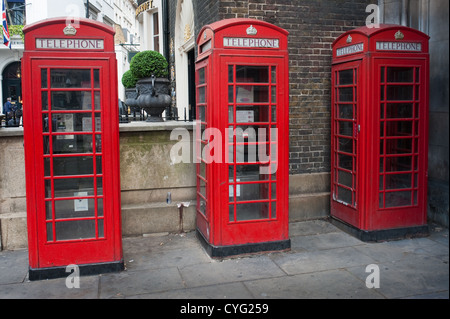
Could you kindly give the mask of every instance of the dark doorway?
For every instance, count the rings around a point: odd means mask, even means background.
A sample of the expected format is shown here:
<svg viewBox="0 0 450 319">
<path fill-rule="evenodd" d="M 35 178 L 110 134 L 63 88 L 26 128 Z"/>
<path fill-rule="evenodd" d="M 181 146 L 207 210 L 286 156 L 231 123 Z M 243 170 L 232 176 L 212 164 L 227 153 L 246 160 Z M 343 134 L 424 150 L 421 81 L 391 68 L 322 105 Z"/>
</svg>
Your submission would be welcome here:
<svg viewBox="0 0 450 319">
<path fill-rule="evenodd" d="M 7 66 L 4 70 L 2 74 L 3 81 L 2 82 L 2 94 L 3 98 L 2 105 L 5 103 L 8 97 L 11 97 L 12 102 L 20 102 L 22 97 L 21 84 L 21 66 L 20 62 L 13 62 Z"/>
<path fill-rule="evenodd" d="M 189 102 L 189 121 L 191 121 L 195 120 L 196 116 L 196 104 L 195 83 L 195 50 L 193 49 L 187 53 L 188 55 L 188 70 Z"/>
</svg>

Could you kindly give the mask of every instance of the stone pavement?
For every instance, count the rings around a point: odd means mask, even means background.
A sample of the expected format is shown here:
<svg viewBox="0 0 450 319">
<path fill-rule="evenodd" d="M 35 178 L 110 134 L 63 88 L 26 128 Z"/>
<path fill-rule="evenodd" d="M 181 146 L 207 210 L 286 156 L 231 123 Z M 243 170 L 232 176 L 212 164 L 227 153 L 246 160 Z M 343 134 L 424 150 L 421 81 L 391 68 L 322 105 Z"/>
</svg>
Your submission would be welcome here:
<svg viewBox="0 0 450 319">
<path fill-rule="evenodd" d="M 204 251 L 194 232 L 179 234 L 163 234 L 123 239 L 126 268 L 124 272 L 81 277 L 79 288 L 67 289 L 65 278 L 30 282 L 27 277 L 28 255 L 26 250 L 0 252 L 0 299 L 33 299 L 37 298 L 54 299 L 97 299 L 120 298 L 159 299 L 250 299 L 257 303 L 259 299 L 390 299 L 402 298 L 449 299 L 449 246 L 448 229 L 433 225 L 429 237 L 377 243 L 365 243 L 343 232 L 325 220 L 290 223 L 291 250 L 286 252 L 276 252 L 216 260 L 211 259 Z M 379 270 L 379 288 L 368 288 L 365 283 L 369 275 L 369 284 L 373 284 L 376 271 L 365 269 L 369 265 L 376 265 Z"/>
</svg>

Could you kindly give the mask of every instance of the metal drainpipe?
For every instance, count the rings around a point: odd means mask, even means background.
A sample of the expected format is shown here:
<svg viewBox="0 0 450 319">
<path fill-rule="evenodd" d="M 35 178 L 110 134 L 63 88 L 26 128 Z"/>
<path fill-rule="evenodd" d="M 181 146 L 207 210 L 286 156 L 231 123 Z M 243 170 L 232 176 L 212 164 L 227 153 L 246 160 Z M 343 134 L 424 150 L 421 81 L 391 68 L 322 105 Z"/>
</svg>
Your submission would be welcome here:
<svg viewBox="0 0 450 319">
<path fill-rule="evenodd" d="M 168 4 L 168 0 L 162 0 L 161 3 L 162 8 L 163 24 L 163 38 L 164 36 L 163 43 L 164 47 L 163 48 L 163 52 L 166 59 L 170 66 L 169 40 L 169 33 L 170 35 L 169 26 L 169 15 Z M 168 115 L 168 119 L 172 120 L 173 118 L 173 113 L 170 105 L 166 110 L 166 114 Z M 170 80 L 170 71 L 168 77 Z"/>
</svg>

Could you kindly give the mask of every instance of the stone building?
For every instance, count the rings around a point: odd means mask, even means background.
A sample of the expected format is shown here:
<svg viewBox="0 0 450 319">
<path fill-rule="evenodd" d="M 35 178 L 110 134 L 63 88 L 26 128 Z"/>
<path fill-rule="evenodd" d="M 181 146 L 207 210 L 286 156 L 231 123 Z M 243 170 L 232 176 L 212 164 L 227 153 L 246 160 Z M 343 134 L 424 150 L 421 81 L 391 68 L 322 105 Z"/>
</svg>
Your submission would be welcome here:
<svg viewBox="0 0 450 319">
<path fill-rule="evenodd" d="M 122 224 L 124 236 L 141 235 L 147 233 L 195 229 L 195 164 L 170 165 L 170 147 L 175 143 L 170 138 L 171 129 L 182 127 L 192 130 L 190 120 L 195 118 L 194 64 L 197 54 L 196 37 L 204 25 L 226 18 L 252 18 L 265 20 L 289 31 L 290 130 L 289 179 L 289 208 L 290 221 L 310 220 L 330 216 L 331 72 L 332 43 L 338 36 L 347 31 L 365 25 L 370 12 L 366 11 L 368 4 L 378 4 L 380 22 L 401 24 L 413 27 L 430 35 L 431 68 L 430 77 L 429 199 L 428 215 L 430 219 L 448 227 L 448 157 L 448 73 L 443 71 L 448 69 L 448 4 L 446 0 L 319 0 L 288 1 L 284 0 L 241 0 L 237 1 L 219 0 L 139 0 L 135 5 L 136 31 L 133 44 L 140 44 L 140 49 L 154 49 L 164 54 L 170 62 L 170 78 L 172 85 L 172 113 L 178 120 L 152 126 L 140 123 L 120 124 L 120 135 L 122 202 Z M 0 172 L 0 231 L 3 247 L 9 249 L 26 246 L 26 232 L 25 193 L 23 173 L 23 135 L 19 128 L 6 131 L 2 128 L 0 132 L 0 164 L 15 162 L 11 168 Z M 182 212 L 176 207 L 179 202 L 190 202 L 190 206 Z M 165 202 L 170 191 L 172 204 Z"/>
</svg>

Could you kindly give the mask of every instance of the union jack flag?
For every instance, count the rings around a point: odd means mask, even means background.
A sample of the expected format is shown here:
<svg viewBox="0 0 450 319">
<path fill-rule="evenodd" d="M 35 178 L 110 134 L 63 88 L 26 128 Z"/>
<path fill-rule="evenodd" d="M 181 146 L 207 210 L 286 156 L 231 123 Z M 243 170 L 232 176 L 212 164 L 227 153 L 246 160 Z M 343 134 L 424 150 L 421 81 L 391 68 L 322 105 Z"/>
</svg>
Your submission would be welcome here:
<svg viewBox="0 0 450 319">
<path fill-rule="evenodd" d="M 7 24 L 6 15 L 6 8 L 4 0 L 2 0 L 2 29 L 3 39 L 3 43 L 11 49 L 10 35 L 9 32 Z"/>
</svg>

